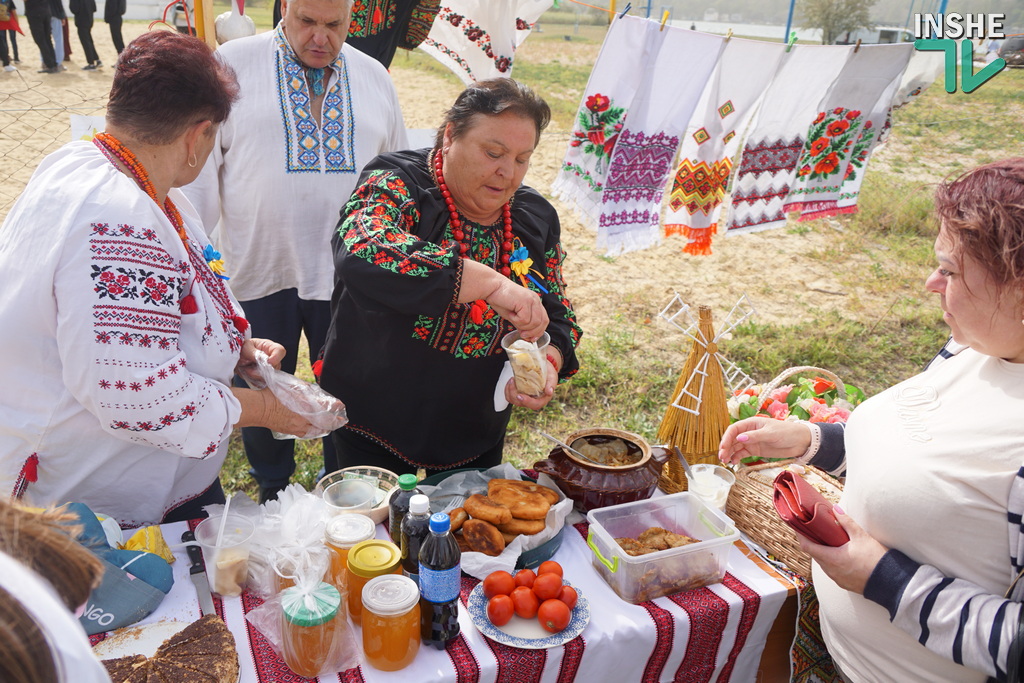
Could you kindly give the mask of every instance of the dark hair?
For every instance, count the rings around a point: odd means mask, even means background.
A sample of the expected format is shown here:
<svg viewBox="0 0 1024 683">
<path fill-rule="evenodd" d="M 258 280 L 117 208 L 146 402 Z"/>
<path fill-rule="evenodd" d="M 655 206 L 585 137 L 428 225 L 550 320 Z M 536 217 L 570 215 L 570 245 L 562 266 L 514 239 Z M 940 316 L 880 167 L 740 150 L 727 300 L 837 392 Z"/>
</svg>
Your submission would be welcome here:
<svg viewBox="0 0 1024 683">
<path fill-rule="evenodd" d="M 1016 157 L 983 165 L 967 172 L 955 179 L 940 185 L 935 194 L 935 211 L 952 243 L 955 254 L 966 254 L 987 268 L 998 288 L 1017 287 L 1024 296 L 1024 157 Z"/>
<path fill-rule="evenodd" d="M 9 683 L 55 683 L 59 681 L 56 663 L 50 651 L 50 647 L 40 626 L 17 598 L 4 589 L 0 587 L 0 679 Z M 24 598 L 32 599 L 31 595 Z"/>
<path fill-rule="evenodd" d="M 435 137 L 435 149 L 441 149 L 446 128 L 451 123 L 453 139 L 459 137 L 472 127 L 472 120 L 477 114 L 494 115 L 509 112 L 533 121 L 536 127 L 538 143 L 542 131 L 548 125 L 551 115 L 550 109 L 546 102 L 528 87 L 510 78 L 494 78 L 474 83 L 466 88 L 457 98 L 453 106 L 447 111 Z"/>
<path fill-rule="evenodd" d="M 118 59 L 107 109 L 107 118 L 110 123 L 127 131 L 130 135 L 147 144 L 166 144 L 181 135 L 188 126 L 206 120 L 219 124 L 226 119 L 238 94 L 238 89 L 233 70 L 216 59 L 211 48 L 199 39 L 183 34 L 166 31 L 153 31 L 139 36 L 127 46 Z"/>
</svg>

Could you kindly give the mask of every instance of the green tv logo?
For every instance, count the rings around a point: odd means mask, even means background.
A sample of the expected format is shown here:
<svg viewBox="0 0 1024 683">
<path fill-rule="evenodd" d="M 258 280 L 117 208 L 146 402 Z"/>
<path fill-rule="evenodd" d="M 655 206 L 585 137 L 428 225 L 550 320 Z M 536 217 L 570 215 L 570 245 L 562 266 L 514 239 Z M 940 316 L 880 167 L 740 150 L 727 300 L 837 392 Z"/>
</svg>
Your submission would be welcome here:
<svg viewBox="0 0 1024 683">
<path fill-rule="evenodd" d="M 945 52 L 944 80 L 946 93 L 954 93 L 957 89 L 957 52 L 961 67 L 961 87 L 964 93 L 971 93 L 1005 68 L 1005 60 L 998 57 L 975 73 L 973 64 L 974 50 L 972 38 L 1003 39 L 1002 25 L 1004 14 L 970 14 L 948 13 L 944 14 L 915 14 L 915 48 L 919 50 Z M 960 39 L 959 50 L 957 43 Z"/>
</svg>

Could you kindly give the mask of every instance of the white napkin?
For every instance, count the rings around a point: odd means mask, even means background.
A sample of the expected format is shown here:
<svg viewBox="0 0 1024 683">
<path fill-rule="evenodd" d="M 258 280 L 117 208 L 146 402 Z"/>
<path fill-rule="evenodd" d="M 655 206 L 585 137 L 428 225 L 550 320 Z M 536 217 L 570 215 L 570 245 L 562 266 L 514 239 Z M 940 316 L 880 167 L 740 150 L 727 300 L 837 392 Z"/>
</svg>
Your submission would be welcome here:
<svg viewBox="0 0 1024 683">
<path fill-rule="evenodd" d="M 494 394 L 494 407 L 496 412 L 502 412 L 509 404 L 505 397 L 505 387 L 510 379 L 513 377 L 513 373 L 510 362 L 505 361 L 502 371 L 498 379 Z"/>
</svg>

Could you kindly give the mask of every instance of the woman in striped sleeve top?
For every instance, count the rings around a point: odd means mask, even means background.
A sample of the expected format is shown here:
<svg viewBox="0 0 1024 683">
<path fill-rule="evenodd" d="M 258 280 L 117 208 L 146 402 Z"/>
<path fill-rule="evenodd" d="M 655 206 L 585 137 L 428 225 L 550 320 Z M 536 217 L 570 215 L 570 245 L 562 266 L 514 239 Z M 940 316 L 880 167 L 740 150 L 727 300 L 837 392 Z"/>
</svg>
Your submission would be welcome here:
<svg viewBox="0 0 1024 683">
<path fill-rule="evenodd" d="M 935 245 L 938 266 L 925 281 L 928 291 L 938 294 L 944 319 L 960 352 L 868 400 L 855 411 L 845 428 L 812 431 L 799 424 L 753 417 L 730 426 L 723 437 L 720 456 L 725 463 L 748 457 L 803 457 L 832 472 L 846 470 L 846 486 L 836 515 L 852 540 L 836 549 L 801 539 L 802 546 L 814 559 L 813 579 L 821 604 L 822 629 L 832 657 L 848 681 L 966 681 L 1004 680 L 1021 665 L 1019 628 L 1024 581 L 1014 582 L 1024 568 L 1024 357 L 1024 157 L 984 165 L 938 187 L 935 206 L 941 225 Z"/>
</svg>

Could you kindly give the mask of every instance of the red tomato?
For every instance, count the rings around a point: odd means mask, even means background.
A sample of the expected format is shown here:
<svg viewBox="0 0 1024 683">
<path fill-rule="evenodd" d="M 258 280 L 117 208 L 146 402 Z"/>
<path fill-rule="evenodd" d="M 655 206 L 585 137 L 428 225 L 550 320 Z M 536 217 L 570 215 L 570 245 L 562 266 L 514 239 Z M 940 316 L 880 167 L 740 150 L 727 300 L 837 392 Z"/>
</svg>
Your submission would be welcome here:
<svg viewBox="0 0 1024 683">
<path fill-rule="evenodd" d="M 529 619 L 537 616 L 539 604 L 538 598 L 530 588 L 525 586 L 518 586 L 512 593 L 510 597 L 513 603 L 516 616 Z"/>
<path fill-rule="evenodd" d="M 565 603 L 571 611 L 575 606 L 578 599 L 578 595 L 575 589 L 570 586 L 563 586 L 557 598 L 559 600 Z"/>
<path fill-rule="evenodd" d="M 489 620 L 496 626 L 502 626 L 508 623 L 512 617 L 515 611 L 513 601 L 510 596 L 499 594 L 490 599 L 487 604 L 487 615 Z"/>
<path fill-rule="evenodd" d="M 485 596 L 489 599 L 497 595 L 509 595 L 516 586 L 512 575 L 506 571 L 501 570 L 490 573 L 483 581 L 483 591 Z"/>
<path fill-rule="evenodd" d="M 537 574 L 538 576 L 543 574 L 552 573 L 564 578 L 563 569 L 559 563 L 552 560 L 548 560 L 540 564 L 537 570 Z"/>
<path fill-rule="evenodd" d="M 536 576 L 536 575 L 531 569 L 521 569 L 514 576 L 514 582 L 517 587 L 524 586 L 529 588 L 533 586 Z"/>
<path fill-rule="evenodd" d="M 532 589 L 533 591 L 541 601 L 551 599 L 557 598 L 563 585 L 561 576 L 551 573 L 538 575 L 534 583 Z"/>
<path fill-rule="evenodd" d="M 538 610 L 538 619 L 542 627 L 546 630 L 552 633 L 557 633 L 565 629 L 571 621 L 571 612 L 569 607 L 561 600 L 553 599 L 543 601 Z"/>
</svg>

